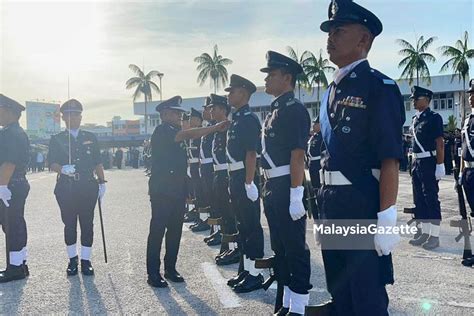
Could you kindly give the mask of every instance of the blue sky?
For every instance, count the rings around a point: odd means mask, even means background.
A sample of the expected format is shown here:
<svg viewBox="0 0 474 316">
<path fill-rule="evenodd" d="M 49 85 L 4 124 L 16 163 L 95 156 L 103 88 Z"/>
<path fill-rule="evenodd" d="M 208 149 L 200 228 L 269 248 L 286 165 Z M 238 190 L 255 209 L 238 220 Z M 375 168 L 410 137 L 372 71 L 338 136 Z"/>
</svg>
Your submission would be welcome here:
<svg viewBox="0 0 474 316">
<path fill-rule="evenodd" d="M 129 118 L 133 117 L 131 91 L 124 90 L 125 82 L 132 74 L 128 68 L 130 63 L 163 72 L 163 98 L 179 94 L 185 97 L 201 96 L 212 92 L 209 85 L 199 86 L 196 81 L 197 75 L 193 58 L 204 52 L 211 52 L 213 45 L 218 43 L 221 54 L 235 61 L 228 67 L 229 73 L 239 73 L 262 86 L 264 75 L 258 71 L 265 62 L 265 54 L 268 49 L 285 52 L 288 44 L 301 53 L 306 49 L 317 53 L 321 48 L 325 53 L 326 35 L 319 30 L 319 25 L 327 16 L 328 1 L 313 0 L 261 1 L 219 1 L 215 0 L 175 1 L 5 1 L 1 1 L 0 91 L 22 102 L 33 99 L 67 100 L 67 79 L 69 75 L 71 96 L 79 99 L 85 106 L 84 121 L 103 123 L 115 115 Z M 413 42 L 419 35 L 439 37 L 430 50 L 439 60 L 429 67 L 433 75 L 437 75 L 444 59 L 440 58 L 437 48 L 442 45 L 453 45 L 466 29 L 471 34 L 471 47 L 474 46 L 473 18 L 474 0 L 392 0 L 359 0 L 358 2 L 376 13 L 384 24 L 384 31 L 376 40 L 369 57 L 372 66 L 397 79 L 402 71 L 396 67 L 401 57 L 397 53 L 400 48 L 395 42 L 398 37 Z"/>
</svg>

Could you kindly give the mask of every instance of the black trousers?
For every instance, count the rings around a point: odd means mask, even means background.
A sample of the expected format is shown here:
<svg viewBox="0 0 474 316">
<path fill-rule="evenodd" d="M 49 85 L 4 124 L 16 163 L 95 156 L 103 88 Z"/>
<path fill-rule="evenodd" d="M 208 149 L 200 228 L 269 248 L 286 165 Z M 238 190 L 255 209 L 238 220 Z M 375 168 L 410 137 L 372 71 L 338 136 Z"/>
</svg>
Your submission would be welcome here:
<svg viewBox="0 0 474 316">
<path fill-rule="evenodd" d="M 465 168 L 463 172 L 462 183 L 466 197 L 468 203 L 471 210 L 471 216 L 473 216 L 474 214 L 474 169 L 472 168 Z"/>
<path fill-rule="evenodd" d="M 221 225 L 221 229 L 224 234 L 233 234 L 237 232 L 235 214 L 231 206 L 228 186 L 229 184 L 229 179 L 228 175 L 227 170 L 222 170 L 214 172 L 214 179 L 212 188 L 213 196 L 213 217 L 217 218 L 221 217 L 223 221 L 223 225 Z"/>
<path fill-rule="evenodd" d="M 61 217 L 64 224 L 64 234 L 66 246 L 77 244 L 77 222 L 79 221 L 81 232 L 81 245 L 87 247 L 91 247 L 93 243 L 93 230 L 94 212 L 98 197 L 98 184 L 96 180 L 92 178 L 83 177 L 78 181 L 61 176 L 58 180 L 54 191 L 61 213 Z"/>
<path fill-rule="evenodd" d="M 417 159 L 414 161 L 412 175 L 412 184 L 414 189 L 415 205 L 415 218 L 421 222 L 429 222 L 436 225 L 440 225 L 441 217 L 440 203 L 438 198 L 439 186 L 435 176 L 436 164 L 436 157 L 431 157 L 429 158 Z"/>
<path fill-rule="evenodd" d="M 193 164 L 189 164 L 191 179 L 190 183 L 191 185 L 191 191 L 192 189 L 191 196 L 193 196 L 196 200 L 196 206 L 199 207 L 204 207 L 206 206 L 204 200 L 203 202 L 202 184 L 202 180 L 200 174 L 200 170 L 199 163 L 191 163 Z"/>
<path fill-rule="evenodd" d="M 27 228 L 24 216 L 24 212 L 26 199 L 29 193 L 30 187 L 26 179 L 22 179 L 20 180 L 11 180 L 8 186 L 12 194 L 12 199 L 8 202 L 10 206 L 7 208 L 4 203 L 0 200 L 0 224 L 2 225 L 2 229 L 7 238 L 8 244 L 7 246 L 9 251 L 19 251 L 26 247 L 27 241 Z"/>
<path fill-rule="evenodd" d="M 293 291 L 299 294 L 308 294 L 308 290 L 312 288 L 310 281 L 311 268 L 309 247 L 306 243 L 306 216 L 294 222 L 289 214 L 290 194 L 291 180 L 289 175 L 266 180 L 264 191 L 264 209 L 268 222 L 270 230 L 271 246 L 281 264 L 278 268 L 278 278 L 280 283 L 289 287 Z"/>
<path fill-rule="evenodd" d="M 182 233 L 183 217 L 185 209 L 185 197 L 176 197 L 160 194 L 152 194 L 150 198 L 152 210 L 152 217 L 150 223 L 150 229 L 147 244 L 147 273 L 150 275 L 155 275 L 159 273 L 161 263 L 160 256 L 163 238 L 166 233 L 165 241 L 166 253 L 164 258 L 165 270 L 174 270 L 176 265 Z"/>
<path fill-rule="evenodd" d="M 378 257 L 373 245 L 373 236 L 369 235 L 358 236 L 330 236 L 322 235 L 321 244 L 327 286 L 335 304 L 336 310 L 336 315 L 388 315 L 388 296 L 385 288 L 385 284 L 393 284 L 393 268 L 391 255 Z M 361 192 L 353 186 L 322 186 L 318 193 L 318 199 L 322 220 L 351 220 L 351 225 L 359 222 L 363 225 L 376 221 L 379 204 L 379 193 L 377 188 L 372 188 L 366 192 Z M 345 245 L 339 249 L 333 245 Z M 333 222 L 340 225 L 342 222 Z M 333 243 L 328 243 L 329 239 Z"/>
<path fill-rule="evenodd" d="M 212 194 L 214 174 L 213 164 L 212 162 L 210 163 L 200 165 L 201 188 L 202 198 L 202 205 L 205 207 L 211 206 L 212 209 Z"/>
<path fill-rule="evenodd" d="M 262 258 L 264 255 L 264 242 L 263 231 L 260 220 L 261 219 L 260 198 L 253 202 L 248 198 L 245 189 L 245 169 L 230 172 L 230 176 L 229 187 L 232 207 L 237 219 L 237 226 L 242 247 L 243 253 L 250 259 Z"/>
</svg>

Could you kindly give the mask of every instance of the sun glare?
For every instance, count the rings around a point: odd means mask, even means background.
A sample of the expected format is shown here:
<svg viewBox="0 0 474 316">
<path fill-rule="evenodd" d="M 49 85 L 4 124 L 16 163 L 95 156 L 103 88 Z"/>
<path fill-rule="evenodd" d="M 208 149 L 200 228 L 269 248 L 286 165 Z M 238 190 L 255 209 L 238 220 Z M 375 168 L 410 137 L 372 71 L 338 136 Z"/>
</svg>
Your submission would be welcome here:
<svg viewBox="0 0 474 316">
<path fill-rule="evenodd" d="M 2 7 L 2 32 L 4 52 L 11 56 L 22 56 L 22 61 L 33 67 L 47 67 L 52 73 L 57 71 L 76 72 L 95 63 L 101 52 L 101 44 L 104 36 L 102 14 L 100 5 L 92 2 L 72 2 L 68 3 L 56 2 L 38 2 L 20 2 L 16 3 L 8 2 Z"/>
</svg>

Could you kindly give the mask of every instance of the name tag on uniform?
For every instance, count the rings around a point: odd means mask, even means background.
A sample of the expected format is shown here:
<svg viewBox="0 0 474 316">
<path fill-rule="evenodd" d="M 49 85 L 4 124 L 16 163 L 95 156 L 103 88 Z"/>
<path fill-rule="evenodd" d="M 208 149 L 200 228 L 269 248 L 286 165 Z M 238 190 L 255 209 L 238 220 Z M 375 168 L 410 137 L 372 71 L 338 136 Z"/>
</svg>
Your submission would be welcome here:
<svg viewBox="0 0 474 316">
<path fill-rule="evenodd" d="M 350 107 L 358 108 L 362 109 L 366 109 L 367 107 L 363 102 L 362 98 L 358 97 L 348 96 L 342 100 L 338 101 L 338 105 L 342 105 Z"/>
</svg>

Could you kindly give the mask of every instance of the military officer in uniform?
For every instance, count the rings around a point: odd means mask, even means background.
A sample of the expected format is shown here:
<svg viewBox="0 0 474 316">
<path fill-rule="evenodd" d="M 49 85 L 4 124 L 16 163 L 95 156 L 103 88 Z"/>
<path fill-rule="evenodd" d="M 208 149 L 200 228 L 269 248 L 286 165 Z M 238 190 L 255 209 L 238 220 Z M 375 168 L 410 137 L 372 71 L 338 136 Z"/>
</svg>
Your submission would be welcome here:
<svg viewBox="0 0 474 316">
<path fill-rule="evenodd" d="M 469 95 L 469 101 L 471 108 L 471 114 L 466 118 L 462 132 L 462 157 L 461 164 L 462 168 L 459 180 L 463 187 L 466 194 L 466 198 L 471 209 L 471 216 L 474 216 L 474 143 L 474 79 L 470 79 L 470 86 L 467 92 Z"/>
<path fill-rule="evenodd" d="M 306 156 L 309 174 L 312 188 L 315 192 L 308 193 L 309 197 L 314 196 L 317 192 L 320 186 L 320 179 L 319 172 L 321 168 L 321 160 L 322 138 L 320 127 L 319 117 L 316 117 L 313 121 L 312 131 L 313 133 L 308 142 L 308 146 Z M 316 202 L 311 209 L 313 213 L 313 217 L 314 219 L 318 218 L 318 214 Z M 312 201 L 308 201 L 308 203 L 312 203 Z"/>
<path fill-rule="evenodd" d="M 199 152 L 201 185 L 200 191 L 201 195 L 201 200 L 196 207 L 197 214 L 195 224 L 191 226 L 192 231 L 196 232 L 209 230 L 211 226 L 207 223 L 207 219 L 212 210 L 211 205 L 213 175 L 213 163 L 211 151 L 212 151 L 212 142 L 214 133 L 211 133 L 200 138 L 200 142 L 201 144 Z M 210 103 L 210 97 L 206 97 L 202 113 L 203 119 L 207 121 L 207 126 L 213 125 L 210 113 L 210 108 L 205 107 Z M 214 233 L 204 239 L 207 240 L 217 236 L 218 230 Z M 203 213 L 201 209 L 209 209 L 209 213 Z"/>
<path fill-rule="evenodd" d="M 181 117 L 184 110 L 181 106 L 182 97 L 176 96 L 159 104 L 156 109 L 160 114 L 163 123 L 156 127 L 151 139 L 152 153 L 152 165 L 151 176 L 149 180 L 149 192 L 152 210 L 152 217 L 150 223 L 150 229 L 147 246 L 147 261 L 148 285 L 155 287 L 166 287 L 167 283 L 160 274 L 160 257 L 162 240 L 166 232 L 166 253 L 164 258 L 165 278 L 174 282 L 184 282 L 183 278 L 176 270 L 176 265 L 182 231 L 183 217 L 185 211 L 187 158 L 185 140 L 199 138 L 210 133 L 226 129 L 229 125 L 225 121 L 214 126 L 181 130 Z"/>
<path fill-rule="evenodd" d="M 414 191 L 414 199 L 415 205 L 414 212 L 414 216 L 417 222 L 421 223 L 421 235 L 409 241 L 410 245 L 421 246 L 425 249 L 430 250 L 439 247 L 439 239 L 441 215 L 440 203 L 438 197 L 439 188 L 438 181 L 445 175 L 444 156 L 443 121 L 441 116 L 437 113 L 430 110 L 429 105 L 433 94 L 430 90 L 416 86 L 414 86 L 410 97 L 417 112 L 413 118 L 411 129 L 413 134 L 413 144 L 414 162 L 412 170 L 412 183 Z"/>
<path fill-rule="evenodd" d="M 190 143 L 190 147 L 188 151 L 188 164 L 190 169 L 192 194 L 196 201 L 196 207 L 202 207 L 202 196 L 201 192 L 202 186 L 201 187 L 200 164 L 199 155 L 201 143 L 201 138 L 197 138 L 189 141 Z M 191 107 L 191 112 L 189 118 L 189 128 L 195 128 L 202 127 L 202 114 L 198 111 Z"/>
<path fill-rule="evenodd" d="M 236 228 L 235 215 L 231 209 L 228 185 L 229 187 L 228 167 L 226 157 L 226 140 L 227 138 L 226 131 L 215 133 L 212 143 L 212 153 L 214 164 L 214 176 L 212 189 L 213 193 L 213 201 L 212 203 L 213 213 L 216 218 L 222 218 L 221 230 L 223 234 L 232 234 L 236 233 Z M 231 109 L 226 97 L 211 94 L 209 107 L 212 119 L 218 123 L 226 120 L 229 114 Z M 223 265 L 237 262 L 241 252 L 237 253 L 237 249 L 228 249 L 229 245 L 224 245 L 224 248 L 221 248 L 221 255 L 216 257 L 216 264 Z M 227 250 L 223 254 L 222 250 Z"/>
<path fill-rule="evenodd" d="M 264 209 L 269 225 L 272 251 L 274 251 L 279 284 L 284 286 L 283 305 L 277 315 L 286 315 L 288 312 L 293 315 L 303 314 L 309 299 L 310 279 L 310 253 L 306 241 L 306 213 L 303 202 L 303 186 L 305 155 L 311 123 L 308 112 L 303 104 L 295 98 L 294 91 L 297 76 L 303 72 L 302 67 L 296 62 L 288 57 L 270 50 L 267 54 L 267 67 L 260 70 L 267 74 L 265 81 L 265 92 L 275 97 L 271 104 L 271 108 L 262 128 L 262 166 L 265 178 L 264 191 Z"/>
<path fill-rule="evenodd" d="M 396 200 L 398 187 L 399 161 L 402 157 L 402 127 L 405 120 L 402 96 L 395 81 L 369 66 L 367 57 L 375 37 L 382 32 L 382 23 L 372 12 L 351 1 L 333 0 L 329 6 L 328 19 L 320 25 L 322 31 L 328 33 L 327 48 L 330 60 L 338 66 L 334 79 L 325 94 L 321 104 L 320 119 L 324 148 L 322 155 L 321 187 L 317 197 L 322 222 L 353 226 L 359 224 L 366 227 L 373 222 L 377 229 L 396 226 L 397 220 Z M 342 236 L 334 234 L 320 235 L 322 252 L 328 290 L 333 300 L 322 307 L 337 315 L 388 315 L 388 298 L 385 285 L 394 282 L 391 253 L 401 238 L 398 234 L 372 234 Z"/>
<path fill-rule="evenodd" d="M 256 90 L 256 86 L 250 81 L 238 75 L 233 74 L 230 79 L 230 86 L 224 90 L 229 92 L 228 98 L 229 103 L 235 110 L 232 115 L 232 122 L 227 134 L 227 161 L 229 168 L 229 189 L 232 208 L 237 220 L 237 226 L 242 247 L 241 252 L 243 256 L 243 270 L 234 278 L 228 281 L 236 293 L 246 293 L 262 288 L 263 277 L 259 270 L 255 268 L 255 259 L 264 257 L 264 246 L 263 231 L 260 221 L 260 202 L 258 186 L 259 182 L 259 170 L 257 170 L 257 153 L 260 149 L 260 142 L 261 126 L 258 117 L 250 111 L 249 101 L 251 96 Z"/>
<path fill-rule="evenodd" d="M 80 129 L 83 107 L 77 99 L 70 99 L 59 108 L 66 126 L 66 130 L 50 138 L 48 158 L 51 170 L 57 173 L 57 181 L 54 191 L 61 213 L 61 217 L 64 224 L 64 234 L 69 262 L 66 272 L 68 276 L 76 275 L 78 271 L 77 222 L 79 221 L 81 232 L 81 270 L 84 275 L 94 275 L 94 270 L 91 263 L 91 255 L 93 240 L 93 229 L 94 211 L 98 198 L 103 199 L 106 189 L 103 166 L 100 157 L 100 149 L 96 136 L 92 133 Z"/>
<path fill-rule="evenodd" d="M 29 159 L 29 140 L 26 134 L 19 124 L 19 120 L 21 116 L 21 112 L 25 110 L 23 106 L 14 100 L 0 93 L 0 124 L 3 128 L 0 131 L 0 223 L 5 234 L 6 244 L 7 265 L 6 270 L 0 272 L 0 283 L 23 279 L 30 274 L 26 262 L 27 229 L 24 214 L 25 202 L 29 192 L 30 187 L 26 178 L 27 167 Z"/>
</svg>

